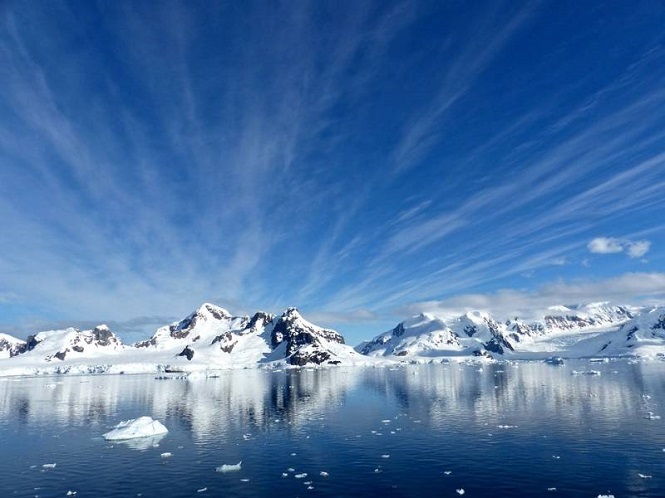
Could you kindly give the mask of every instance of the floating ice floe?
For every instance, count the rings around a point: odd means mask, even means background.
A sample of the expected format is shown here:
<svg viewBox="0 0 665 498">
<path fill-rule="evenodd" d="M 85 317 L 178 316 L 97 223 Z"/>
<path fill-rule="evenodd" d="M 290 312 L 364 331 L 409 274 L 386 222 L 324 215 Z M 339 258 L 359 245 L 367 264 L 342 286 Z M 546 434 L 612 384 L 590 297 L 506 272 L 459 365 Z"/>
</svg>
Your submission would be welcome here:
<svg viewBox="0 0 665 498">
<path fill-rule="evenodd" d="M 500 429 L 510 429 L 517 428 L 517 426 L 515 425 L 498 425 L 497 427 Z"/>
<path fill-rule="evenodd" d="M 639 473 L 638 472 L 638 476 L 643 479 L 649 479 L 653 477 L 651 475 L 647 475 Z"/>
<path fill-rule="evenodd" d="M 306 473 L 301 473 L 299 474 L 295 474 L 295 476 L 293 476 L 297 479 L 301 479 L 307 477 L 308 474 Z"/>
<path fill-rule="evenodd" d="M 444 471 L 444 475 L 449 475 L 453 472 L 452 471 L 448 470 L 446 471 Z"/>
<path fill-rule="evenodd" d="M 43 463 L 42 468 L 47 469 L 51 469 L 55 468 L 57 464 L 55 463 L 50 463 L 48 464 L 44 464 Z"/>
<path fill-rule="evenodd" d="M 165 452 L 160 454 L 161 458 L 171 458 L 173 456 L 171 452 Z"/>
<path fill-rule="evenodd" d="M 77 491 L 68 490 L 66 494 L 66 496 L 73 496 L 77 495 Z"/>
<path fill-rule="evenodd" d="M 616 497 L 612 494 L 600 494 L 596 497 L 599 498 L 614 498 Z"/>
<path fill-rule="evenodd" d="M 657 420 L 661 419 L 661 416 L 657 415 L 650 411 L 649 413 L 648 411 L 644 418 L 650 420 Z"/>
<path fill-rule="evenodd" d="M 241 461 L 236 464 L 224 464 L 215 468 L 216 471 L 224 473 L 229 472 L 240 471 L 241 467 L 242 461 Z"/>
<path fill-rule="evenodd" d="M 551 492 L 553 491 L 557 491 L 557 488 L 555 487 L 549 487 L 548 486 L 547 491 Z"/>
<path fill-rule="evenodd" d="M 103 434 L 103 438 L 107 440 L 123 440 L 148 437 L 156 436 L 165 434 L 169 431 L 164 425 L 148 416 L 145 416 L 121 422 L 115 426 L 113 430 Z"/>
<path fill-rule="evenodd" d="M 381 457 L 382 458 L 386 459 L 391 457 L 390 456 L 389 454 L 382 454 Z"/>
<path fill-rule="evenodd" d="M 325 471 L 321 471 L 320 474 L 321 477 L 328 477 L 329 475 L 329 473 Z"/>
<path fill-rule="evenodd" d="M 458 489 L 456 489 L 457 494 L 462 495 L 466 494 L 465 493 L 465 490 L 462 488 Z"/>
<path fill-rule="evenodd" d="M 207 491 L 207 487 L 202 488 L 198 489 L 197 488 L 197 493 L 202 493 Z"/>
</svg>

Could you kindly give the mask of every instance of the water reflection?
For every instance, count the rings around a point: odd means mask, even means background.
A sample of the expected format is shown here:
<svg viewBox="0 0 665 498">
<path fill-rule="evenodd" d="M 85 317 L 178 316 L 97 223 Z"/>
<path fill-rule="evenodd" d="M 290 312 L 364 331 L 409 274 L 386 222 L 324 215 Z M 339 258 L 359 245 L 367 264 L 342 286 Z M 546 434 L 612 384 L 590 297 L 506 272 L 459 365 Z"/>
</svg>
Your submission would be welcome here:
<svg viewBox="0 0 665 498">
<path fill-rule="evenodd" d="M 498 426 L 521 424 L 538 424 L 540 420 L 555 418 L 565 425 L 581 427 L 600 417 L 618 425 L 628 417 L 657 410 L 656 399 L 664 399 L 663 365 L 615 362 L 599 365 L 582 365 L 559 367 L 530 363 L 479 365 L 458 364 L 414 366 L 395 368 L 336 368 L 324 370 L 288 370 L 284 371 L 250 370 L 224 372 L 217 378 L 185 380 L 159 380 L 146 376 L 106 376 L 8 379 L 0 381 L 0 421 L 25 426 L 48 424 L 58 426 L 100 426 L 100 430 L 125 418 L 147 415 L 175 424 L 191 433 L 193 440 L 223 439 L 240 430 L 267 431 L 277 427 L 292 431 L 341 407 L 351 392 L 361 396 L 366 393 L 391 399 L 403 413 L 433 427 L 460 426 L 471 423 Z M 574 370 L 589 370 L 594 367 L 601 375 L 575 375 Z"/>
</svg>

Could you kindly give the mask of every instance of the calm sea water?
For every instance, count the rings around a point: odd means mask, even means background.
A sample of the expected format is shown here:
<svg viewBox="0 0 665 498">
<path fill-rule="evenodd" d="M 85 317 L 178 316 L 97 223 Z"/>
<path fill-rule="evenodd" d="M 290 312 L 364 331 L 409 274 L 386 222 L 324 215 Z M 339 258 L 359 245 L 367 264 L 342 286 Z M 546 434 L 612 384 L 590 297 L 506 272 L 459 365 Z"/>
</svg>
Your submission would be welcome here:
<svg viewBox="0 0 665 498">
<path fill-rule="evenodd" d="M 664 497 L 665 493 L 665 363 L 632 363 L 618 361 L 601 364 L 578 363 L 556 366 L 534 363 L 483 365 L 433 365 L 392 368 L 344 368 L 282 371 L 246 370 L 222 373 L 219 378 L 191 380 L 157 380 L 152 376 L 107 376 L 0 379 L 0 497 L 60 497 L 76 492 L 76 497 L 303 496 L 460 497 L 516 496 L 569 496 Z M 110 444 L 100 436 L 122 420 L 149 415 L 165 424 L 170 431 L 163 439 Z M 243 461 L 239 472 L 218 473 L 215 467 Z M 597 369 L 599 376 L 574 373 Z"/>
</svg>

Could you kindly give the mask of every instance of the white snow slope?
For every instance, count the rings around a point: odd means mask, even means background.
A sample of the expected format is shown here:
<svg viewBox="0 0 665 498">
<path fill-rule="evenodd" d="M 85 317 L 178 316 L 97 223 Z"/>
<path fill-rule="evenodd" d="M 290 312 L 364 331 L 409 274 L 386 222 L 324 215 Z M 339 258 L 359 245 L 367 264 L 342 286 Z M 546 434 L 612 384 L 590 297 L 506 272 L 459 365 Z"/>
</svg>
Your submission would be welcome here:
<svg viewBox="0 0 665 498">
<path fill-rule="evenodd" d="M 474 356 L 519 359 L 543 359 L 553 355 L 574 358 L 602 356 L 620 356 L 665 357 L 665 332 L 663 328 L 665 308 L 653 308 L 649 309 L 608 305 L 601 302 L 588 305 L 571 307 L 557 306 L 549 309 L 547 313 L 538 319 L 527 322 L 517 318 L 500 321 L 483 312 L 472 312 L 456 317 L 437 317 L 431 314 L 423 314 L 401 323 L 394 329 L 361 344 L 355 349 L 365 355 L 405 360 L 415 360 L 436 357 Z"/>
</svg>

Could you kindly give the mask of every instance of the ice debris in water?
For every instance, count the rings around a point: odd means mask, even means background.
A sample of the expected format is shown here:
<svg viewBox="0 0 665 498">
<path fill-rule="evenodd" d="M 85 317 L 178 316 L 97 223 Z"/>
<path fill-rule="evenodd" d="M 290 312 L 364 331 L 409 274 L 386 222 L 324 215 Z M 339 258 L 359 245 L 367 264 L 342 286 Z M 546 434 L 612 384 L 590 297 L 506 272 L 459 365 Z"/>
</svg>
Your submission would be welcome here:
<svg viewBox="0 0 665 498">
<path fill-rule="evenodd" d="M 165 452 L 160 454 L 161 458 L 169 458 L 173 456 L 171 452 Z"/>
<path fill-rule="evenodd" d="M 444 472 L 445 475 L 449 475 L 453 472 L 449 470 L 445 471 Z"/>
<path fill-rule="evenodd" d="M 197 488 L 197 493 L 202 493 L 207 491 L 207 487 L 202 488 L 198 489 Z"/>
<path fill-rule="evenodd" d="M 167 433 L 168 429 L 164 425 L 148 416 L 136 418 L 118 423 L 113 430 L 103 434 L 104 439 L 109 440 L 124 440 L 138 438 L 149 437 Z"/>
<path fill-rule="evenodd" d="M 329 475 L 329 473 L 325 471 L 321 471 L 320 474 L 321 477 L 328 477 Z"/>
<path fill-rule="evenodd" d="M 497 427 L 500 429 L 510 429 L 515 428 L 518 426 L 514 425 L 498 425 Z"/>
<path fill-rule="evenodd" d="M 229 472 L 237 471 L 241 470 L 241 467 L 242 461 L 241 461 L 236 464 L 224 464 L 220 466 L 216 467 L 215 471 L 224 473 Z"/>
<path fill-rule="evenodd" d="M 658 415 L 656 415 L 652 412 L 650 411 L 643 417 L 649 420 L 658 420 L 662 418 Z"/>
<path fill-rule="evenodd" d="M 458 489 L 456 489 L 457 494 L 462 495 L 466 494 L 465 493 L 465 490 L 462 488 Z"/>
<path fill-rule="evenodd" d="M 638 472 L 638 476 L 643 479 L 649 479 L 653 477 L 651 475 L 647 475 L 639 473 Z"/>
<path fill-rule="evenodd" d="M 307 473 L 299 473 L 301 474 L 296 474 L 294 477 L 297 479 L 301 479 L 307 477 Z"/>
<path fill-rule="evenodd" d="M 381 457 L 382 458 L 386 459 L 391 457 L 390 456 L 389 454 L 382 454 Z"/>
<path fill-rule="evenodd" d="M 55 468 L 57 464 L 55 463 L 52 463 L 48 464 L 44 464 L 41 466 L 45 469 L 51 469 Z"/>
<path fill-rule="evenodd" d="M 614 498 L 616 497 L 612 494 L 600 494 L 596 497 L 599 498 Z"/>
<path fill-rule="evenodd" d="M 549 487 L 548 486 L 547 491 L 557 491 L 557 488 L 555 487 Z"/>
<path fill-rule="evenodd" d="M 77 491 L 73 491 L 69 490 L 68 491 L 66 494 L 66 496 L 75 496 L 77 493 Z"/>
</svg>

